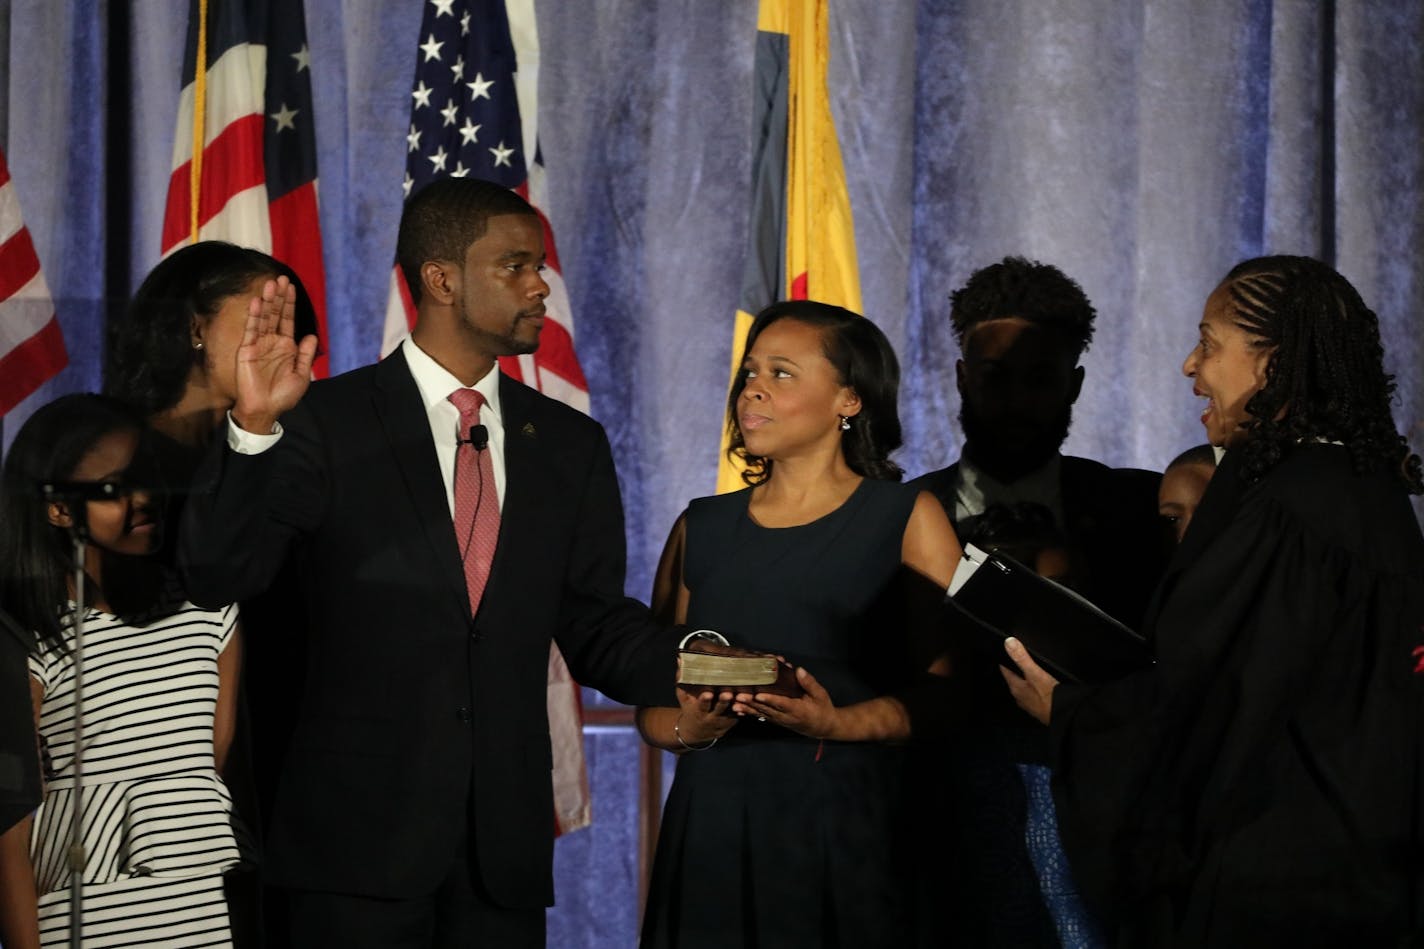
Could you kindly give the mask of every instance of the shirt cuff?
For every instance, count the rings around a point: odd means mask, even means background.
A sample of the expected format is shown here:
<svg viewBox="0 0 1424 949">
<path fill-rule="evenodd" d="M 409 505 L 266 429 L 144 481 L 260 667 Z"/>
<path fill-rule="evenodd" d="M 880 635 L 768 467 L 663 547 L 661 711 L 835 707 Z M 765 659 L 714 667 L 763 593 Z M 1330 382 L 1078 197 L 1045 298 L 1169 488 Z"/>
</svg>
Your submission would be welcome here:
<svg viewBox="0 0 1424 949">
<path fill-rule="evenodd" d="M 231 410 L 227 414 L 228 426 L 227 441 L 230 448 L 236 453 L 251 455 L 261 454 L 277 443 L 283 433 L 280 423 L 274 423 L 271 434 L 262 435 L 251 433 L 243 429 L 233 420 Z"/>
</svg>

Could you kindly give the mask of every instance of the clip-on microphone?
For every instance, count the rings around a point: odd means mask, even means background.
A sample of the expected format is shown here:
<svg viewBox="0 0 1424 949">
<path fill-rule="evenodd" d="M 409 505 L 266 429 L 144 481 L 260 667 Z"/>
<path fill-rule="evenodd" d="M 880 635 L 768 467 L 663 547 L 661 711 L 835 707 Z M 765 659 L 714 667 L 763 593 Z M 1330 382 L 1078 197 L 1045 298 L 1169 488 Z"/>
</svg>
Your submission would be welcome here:
<svg viewBox="0 0 1424 949">
<path fill-rule="evenodd" d="M 489 441 L 489 433 L 487 427 L 482 424 L 475 424 L 469 430 L 468 438 L 462 439 L 457 439 L 457 445 L 469 444 L 478 452 L 486 449 Z"/>
</svg>

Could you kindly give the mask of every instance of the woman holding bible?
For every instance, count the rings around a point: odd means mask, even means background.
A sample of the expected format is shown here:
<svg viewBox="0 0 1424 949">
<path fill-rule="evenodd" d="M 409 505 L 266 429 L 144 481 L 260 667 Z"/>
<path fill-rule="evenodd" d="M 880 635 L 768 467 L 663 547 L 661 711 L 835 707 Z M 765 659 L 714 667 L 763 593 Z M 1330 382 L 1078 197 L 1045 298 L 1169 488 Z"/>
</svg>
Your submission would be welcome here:
<svg viewBox="0 0 1424 949">
<path fill-rule="evenodd" d="M 1083 891 L 1117 913 L 1120 944 L 1133 946 L 1410 945 L 1421 933 L 1424 808 L 1424 705 L 1424 543 L 1407 495 L 1421 492 L 1421 466 L 1390 418 L 1393 379 L 1384 371 L 1377 319 L 1346 280 L 1319 261 L 1297 257 L 1265 257 L 1235 266 L 1206 302 L 1198 342 L 1182 368 L 1207 403 L 1202 418 L 1210 443 L 1227 449 L 1163 580 L 1148 628 L 1157 655 L 1154 668 L 1097 688 L 1057 684 L 1012 640 L 1008 650 L 1026 677 L 1006 676 L 1020 706 L 1051 726 L 1056 803 L 1064 843 Z"/>
<path fill-rule="evenodd" d="M 674 527 L 659 568 L 653 607 L 679 623 L 725 632 L 736 645 L 778 654 L 794 665 L 803 696 L 679 690 L 679 708 L 641 708 L 639 726 L 648 742 L 681 754 L 665 810 L 642 935 L 643 947 L 814 946 L 903 946 L 909 925 L 902 744 L 929 723 L 948 664 L 930 630 L 961 550 L 947 518 L 935 498 L 898 482 L 902 471 L 887 457 L 901 442 L 896 406 L 899 367 L 889 343 L 871 321 L 834 306 L 799 300 L 775 305 L 759 313 L 747 336 L 743 366 L 731 389 L 727 410 L 732 452 L 746 462 L 747 490 L 694 501 Z"/>
</svg>

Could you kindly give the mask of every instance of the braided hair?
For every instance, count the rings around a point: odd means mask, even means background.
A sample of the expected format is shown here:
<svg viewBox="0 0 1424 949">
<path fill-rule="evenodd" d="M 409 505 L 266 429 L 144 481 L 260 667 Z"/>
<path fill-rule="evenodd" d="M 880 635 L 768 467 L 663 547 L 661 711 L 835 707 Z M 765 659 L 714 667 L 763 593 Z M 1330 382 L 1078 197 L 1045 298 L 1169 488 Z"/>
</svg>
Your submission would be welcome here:
<svg viewBox="0 0 1424 949">
<path fill-rule="evenodd" d="M 1410 493 L 1424 493 L 1420 459 L 1397 431 L 1389 410 L 1396 383 L 1384 369 L 1377 315 L 1365 305 L 1355 288 L 1329 266 L 1307 257 L 1271 256 L 1248 260 L 1234 267 L 1223 281 L 1235 324 L 1264 346 L 1271 348 L 1263 386 L 1246 403 L 1243 473 L 1248 482 L 1257 481 L 1300 442 L 1322 440 L 1344 444 L 1357 474 L 1395 470 Z"/>
</svg>

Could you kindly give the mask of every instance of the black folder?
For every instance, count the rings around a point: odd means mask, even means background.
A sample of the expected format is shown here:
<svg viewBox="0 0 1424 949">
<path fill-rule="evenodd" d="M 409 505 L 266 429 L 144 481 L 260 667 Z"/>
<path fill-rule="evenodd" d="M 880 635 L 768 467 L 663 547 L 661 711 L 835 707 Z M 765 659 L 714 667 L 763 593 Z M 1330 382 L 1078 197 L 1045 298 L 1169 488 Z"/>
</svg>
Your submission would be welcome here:
<svg viewBox="0 0 1424 949">
<path fill-rule="evenodd" d="M 1018 639 L 1041 666 L 1061 682 L 1098 683 L 1116 679 L 1151 664 L 1151 652 L 1144 638 L 1107 614 L 1075 591 L 1042 576 L 1003 553 L 986 553 L 969 543 L 944 601 L 993 638 L 1000 660 L 1011 666 L 1001 642 L 1010 635 Z"/>
</svg>

